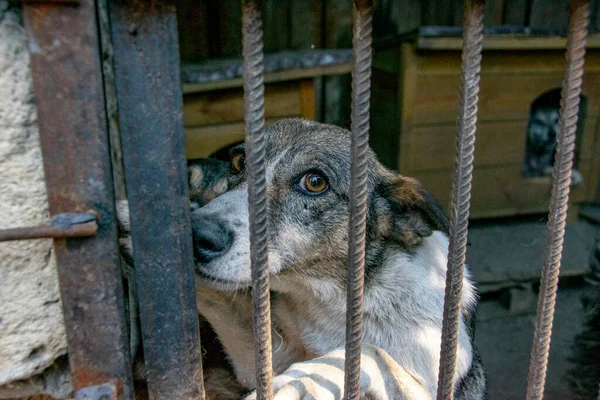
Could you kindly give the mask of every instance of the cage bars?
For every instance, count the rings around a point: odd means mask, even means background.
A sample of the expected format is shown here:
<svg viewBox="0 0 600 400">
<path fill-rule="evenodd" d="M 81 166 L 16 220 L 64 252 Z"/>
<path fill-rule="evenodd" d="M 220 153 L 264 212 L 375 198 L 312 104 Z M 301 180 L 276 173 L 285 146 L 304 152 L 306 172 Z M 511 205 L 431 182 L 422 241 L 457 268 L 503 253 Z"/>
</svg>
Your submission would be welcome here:
<svg viewBox="0 0 600 400">
<path fill-rule="evenodd" d="M 182 111 L 183 107 L 180 78 L 175 3 L 170 1 L 133 1 L 109 0 L 109 9 L 111 37 L 114 53 L 115 84 L 129 209 L 134 263 L 138 294 L 142 338 L 149 395 L 154 400 L 186 399 L 195 400 L 203 397 L 198 317 L 195 295 L 194 265 Z"/>
<path fill-rule="evenodd" d="M 345 378 L 344 392 L 346 400 L 358 400 L 360 396 L 360 371 L 362 332 L 364 289 L 365 240 L 368 193 L 367 189 L 369 136 L 369 119 L 372 49 L 372 0 L 355 0 L 353 7 L 353 53 L 352 74 L 351 141 L 352 160 L 350 171 L 350 215 L 348 237 L 348 269 L 347 292 Z"/>
<path fill-rule="evenodd" d="M 110 398 L 131 399 L 133 394 L 124 330 L 122 289 L 118 275 L 114 205 L 97 32 L 95 28 L 94 0 L 75 1 L 70 7 L 30 2 L 24 8 L 30 43 L 35 93 L 40 102 L 38 110 L 51 213 L 99 211 L 97 236 L 55 241 L 75 388 L 83 394 L 110 392 Z M 111 37 L 115 52 L 115 80 L 131 214 L 134 256 L 140 294 L 143 335 L 151 398 L 189 399 L 203 397 L 201 365 L 196 309 L 193 299 L 193 273 L 189 215 L 180 112 L 182 108 L 178 65 L 176 24 L 173 3 L 110 0 Z M 257 398 L 267 400 L 273 397 L 272 376 L 265 159 L 262 25 L 259 0 L 242 0 L 245 111 L 255 350 Z M 453 399 L 461 293 L 463 283 L 483 41 L 483 0 L 468 0 L 465 4 L 461 82 L 456 145 L 457 152 L 452 193 L 449 248 L 437 399 Z M 566 217 L 581 87 L 590 0 L 572 0 L 558 139 L 548 226 L 548 241 L 545 253 L 526 399 L 542 399 L 543 393 Z M 368 148 L 371 51 L 372 0 L 354 0 L 352 96 L 352 143 L 345 377 L 345 398 L 354 400 L 360 398 L 360 366 L 363 313 L 366 203 L 366 153 Z M 65 159 L 78 182 L 92 180 L 103 184 L 78 189 L 67 199 L 60 197 L 77 186 L 60 167 Z M 75 311 L 83 306 L 93 308 L 96 314 L 82 315 Z M 76 146 L 89 150 L 76 154 L 67 150 Z M 65 44 L 60 48 L 53 47 L 57 38 Z M 103 302 L 93 302 L 94 295 L 103 298 Z M 102 166 L 91 172 L 90 165 Z"/>
<path fill-rule="evenodd" d="M 534 336 L 530 361 L 526 399 L 531 400 L 540 400 L 543 396 L 558 281 L 564 238 L 574 154 L 582 84 L 585 49 L 589 15 L 589 0 L 572 0 L 567 44 L 565 70 L 561 98 L 559 127 L 554 165 L 549 216 L 547 227 L 547 241 L 545 249 Z"/>
<path fill-rule="evenodd" d="M 473 169 L 477 115 L 477 108 L 483 44 L 483 17 L 485 4 L 483 0 L 469 0 L 465 3 L 464 20 L 461 80 L 459 94 L 459 103 L 457 123 L 456 152 L 450 210 L 450 235 L 444 304 L 437 400 L 453 399 L 457 346 L 461 313 L 461 298 L 465 267 L 468 225 Z"/>
<path fill-rule="evenodd" d="M 253 316 L 257 400 L 267 400 L 272 398 L 272 353 L 269 276 L 267 238 L 267 189 L 265 165 L 265 158 L 264 75 L 261 5 L 260 0 L 243 0 L 242 29 L 243 39 L 243 67 L 244 95 L 246 146 L 246 166 L 248 185 L 249 220 L 250 232 Z"/>
<path fill-rule="evenodd" d="M 75 395 L 79 397 L 90 387 L 104 388 L 105 399 L 118 400 L 134 399 L 133 382 L 127 342 L 123 291 L 120 268 L 114 193 L 112 179 L 100 53 L 94 0 L 81 0 L 77 5 L 59 4 L 24 3 L 23 12 L 30 52 L 34 94 L 37 105 L 37 123 L 39 127 L 50 215 L 56 218 L 61 214 L 68 214 L 72 223 L 77 213 L 92 213 L 97 221 L 97 233 L 89 238 L 55 238 L 54 245 L 68 345 L 69 362 Z"/>
</svg>

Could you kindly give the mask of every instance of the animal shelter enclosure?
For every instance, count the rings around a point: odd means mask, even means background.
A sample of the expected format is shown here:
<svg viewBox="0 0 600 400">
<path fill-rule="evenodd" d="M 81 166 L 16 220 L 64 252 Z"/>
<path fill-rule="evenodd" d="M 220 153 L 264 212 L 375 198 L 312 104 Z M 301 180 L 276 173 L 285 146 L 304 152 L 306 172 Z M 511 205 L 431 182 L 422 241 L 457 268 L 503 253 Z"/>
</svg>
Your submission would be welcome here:
<svg viewBox="0 0 600 400">
<path fill-rule="evenodd" d="M 551 107 L 558 111 L 564 60 L 564 38 L 553 36 L 510 36 L 492 33 L 484 37 L 478 121 L 478 143 L 475 156 L 471 218 L 483 218 L 540 213 L 547 211 L 551 187 L 551 164 L 547 162 L 548 171 L 531 171 L 524 173 L 527 152 L 530 111 L 542 95 L 552 91 L 557 93 Z M 374 58 L 373 75 L 373 101 L 379 108 L 377 119 L 373 121 L 373 129 L 380 133 L 371 139 L 372 145 L 389 166 L 424 183 L 445 206 L 449 205 L 454 157 L 453 147 L 457 101 L 454 93 L 460 77 L 460 38 L 449 36 L 448 29 L 432 28 L 381 45 Z M 586 45 L 588 55 L 583 82 L 582 92 L 587 101 L 581 106 L 574 166 L 581 174 L 581 183 L 573 187 L 570 194 L 570 219 L 576 220 L 578 203 L 595 200 L 600 164 L 600 155 L 597 150 L 598 114 L 600 101 L 598 89 L 600 35 L 591 35 Z M 552 159 L 555 150 L 550 148 L 548 160 Z"/>
<path fill-rule="evenodd" d="M 1 230 L 0 241 L 53 237 L 69 347 L 70 367 L 76 399 L 133 399 L 135 395 L 130 357 L 127 296 L 134 279 L 121 280 L 115 199 L 128 198 L 135 262 L 135 282 L 139 301 L 142 339 L 149 397 L 155 399 L 203 399 L 202 361 L 194 287 L 192 241 L 186 164 L 185 124 L 203 130 L 219 116 L 200 92 L 182 92 L 175 1 L 74 0 L 53 2 L 32 0 L 23 3 L 52 223 L 46 226 Z M 372 53 L 373 1 L 354 0 L 351 114 L 352 148 L 346 334 L 345 399 L 359 399 L 367 205 L 367 154 L 370 126 L 393 122 L 370 118 L 372 103 L 382 91 L 391 91 L 398 117 L 390 140 L 378 145 L 400 151 L 399 159 L 390 150 L 386 160 L 399 166 L 400 172 L 417 176 L 450 206 L 450 240 L 437 399 L 453 399 L 461 299 L 469 217 L 516 214 L 549 209 L 548 231 L 526 398 L 542 399 L 568 204 L 595 195 L 595 187 L 569 189 L 578 135 L 583 142 L 577 155 L 577 166 L 585 181 L 598 182 L 599 155 L 590 143 L 596 143 L 600 102 L 596 83 L 600 77 L 597 59 L 584 68 L 590 0 L 572 0 L 565 64 L 560 61 L 563 45 L 536 44 L 553 56 L 550 64 L 533 53 L 517 51 L 508 62 L 503 55 L 515 45 L 484 40 L 484 1 L 466 0 L 462 40 L 453 39 L 454 52 L 462 51 L 461 65 L 438 49 L 434 38 Z M 254 340 L 258 399 L 273 398 L 266 212 L 265 123 L 270 117 L 295 116 L 314 117 L 314 88 L 305 75 L 284 88 L 265 79 L 260 1 L 243 0 L 242 16 L 244 115 L 220 116 L 226 128 L 201 137 L 228 135 L 225 145 L 243 138 L 236 131 L 244 124 L 248 173 Z M 533 183 L 522 177 L 530 108 L 537 97 L 562 84 L 559 127 L 552 176 Z M 497 164 L 490 165 L 490 175 L 509 175 L 519 182 L 502 205 L 490 203 L 496 197 L 488 177 L 477 175 L 479 151 L 490 151 Z M 488 74 L 509 75 L 502 88 L 522 94 L 500 104 L 513 120 L 496 119 L 499 105 L 484 102 Z M 265 104 L 283 90 L 297 98 L 290 108 L 270 116 L 265 113 Z M 444 102 L 415 101 L 414 96 L 431 93 L 413 86 L 428 83 L 442 89 Z M 442 139 L 432 137 L 420 107 L 429 111 L 444 134 Z M 419 146 L 443 148 L 443 156 L 435 160 L 418 159 Z M 587 103 L 586 128 L 577 132 L 582 89 Z M 509 152 L 495 152 L 506 140 L 502 131 L 518 132 Z M 547 68 L 540 84 L 531 81 L 532 66 Z M 241 104 L 239 93 L 222 93 L 214 95 Z M 188 156 L 206 156 L 220 148 L 216 144 L 205 152 L 191 153 L 188 141 Z M 453 77 L 442 84 L 426 74 L 432 72 Z M 537 201 L 539 191 L 552 193 L 547 203 Z M 480 150 L 475 141 L 476 133 L 487 146 Z M 198 107 L 200 112 L 184 114 L 186 107 Z M 412 79 L 423 71 L 425 80 Z M 429 171 L 430 163 L 437 163 L 435 172 Z"/>
</svg>

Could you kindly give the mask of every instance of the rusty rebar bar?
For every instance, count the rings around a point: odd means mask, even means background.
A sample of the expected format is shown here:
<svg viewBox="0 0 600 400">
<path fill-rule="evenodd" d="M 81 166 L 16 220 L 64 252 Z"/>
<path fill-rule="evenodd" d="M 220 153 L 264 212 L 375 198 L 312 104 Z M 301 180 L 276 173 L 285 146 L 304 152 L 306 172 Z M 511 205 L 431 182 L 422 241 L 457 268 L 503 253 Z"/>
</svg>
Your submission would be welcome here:
<svg viewBox="0 0 600 400">
<path fill-rule="evenodd" d="M 242 32 L 243 37 L 245 126 L 246 136 L 246 164 L 248 180 L 248 188 L 253 304 L 253 319 L 257 399 L 262 400 L 272 399 L 272 389 L 271 328 L 267 233 L 267 204 L 265 160 L 264 74 L 261 9 L 259 0 L 243 0 Z"/>
<path fill-rule="evenodd" d="M 441 345 L 437 400 L 453 399 L 458 335 L 460 324 L 460 305 L 464 275 L 473 166 L 477 115 L 477 108 L 482 55 L 484 0 L 468 0 L 465 5 L 462 59 L 462 68 L 457 125 L 456 154 L 450 212 L 450 238 L 447 269 Z"/>
<path fill-rule="evenodd" d="M 363 312 L 364 284 L 365 243 L 367 204 L 367 159 L 369 136 L 369 115 L 371 84 L 372 42 L 372 17 L 373 9 L 371 0 L 356 0 L 353 6 L 353 57 L 352 78 L 351 149 L 352 153 L 350 191 L 350 213 L 349 232 L 347 296 L 346 331 L 345 376 L 345 384 L 344 388 L 345 398 L 349 400 L 358 400 L 360 396 L 360 370 Z"/>
<path fill-rule="evenodd" d="M 534 337 L 530 361 L 526 399 L 531 400 L 542 399 L 544 389 L 559 273 L 564 237 L 574 153 L 581 90 L 584 70 L 583 70 L 589 11 L 589 0 L 572 0 L 566 55 L 565 73 L 563 81 L 560 114 L 559 128 L 553 174 L 549 216 L 547 227 L 547 241 L 542 272 Z"/>
<path fill-rule="evenodd" d="M 9 241 L 48 238 L 68 238 L 94 236 L 97 233 L 98 227 L 95 213 L 88 213 L 58 214 L 52 219 L 52 224 L 27 227 L 4 229 L 0 230 L 0 242 Z"/>
</svg>

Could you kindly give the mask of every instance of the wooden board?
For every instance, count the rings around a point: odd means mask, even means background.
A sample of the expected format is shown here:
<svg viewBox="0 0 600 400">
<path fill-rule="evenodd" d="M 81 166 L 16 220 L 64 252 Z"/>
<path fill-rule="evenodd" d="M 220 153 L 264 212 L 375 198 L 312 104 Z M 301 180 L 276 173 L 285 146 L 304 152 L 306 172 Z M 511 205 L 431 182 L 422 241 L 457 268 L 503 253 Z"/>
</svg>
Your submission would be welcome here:
<svg viewBox="0 0 600 400">
<path fill-rule="evenodd" d="M 288 1 L 287 7 L 288 17 L 286 21 L 280 21 L 277 23 L 281 26 L 285 23 L 290 24 L 288 27 L 290 34 L 290 41 L 288 45 L 291 49 L 299 49 L 324 48 L 322 41 L 322 14 L 324 2 L 320 0 L 294 0 Z"/>
<path fill-rule="evenodd" d="M 503 12 L 505 5 L 503 0 L 496 0 L 494 1 L 489 1 L 485 3 L 484 16 L 484 26 L 493 26 L 502 25 L 503 21 Z M 462 22 L 462 19 L 458 21 Z"/>
<path fill-rule="evenodd" d="M 488 166 L 512 164 L 517 165 L 522 165 L 524 157 L 527 120 L 515 122 L 479 123 L 477 133 L 474 166 Z M 406 136 L 409 143 L 406 144 L 410 150 L 405 153 L 409 158 L 409 172 L 420 171 L 450 170 L 454 167 L 456 126 L 452 125 L 413 128 Z"/>
<path fill-rule="evenodd" d="M 300 115 L 304 118 L 310 120 L 316 120 L 316 106 L 315 85 L 313 80 L 305 80 L 300 82 Z"/>
<path fill-rule="evenodd" d="M 194 127 L 186 128 L 185 132 L 186 154 L 186 158 L 191 159 L 208 157 L 217 151 L 225 147 L 238 142 L 244 141 L 245 135 L 245 124 L 241 122 L 232 123 L 199 127 Z M 266 124 L 272 123 L 280 118 L 266 118 Z M 292 118 L 298 115 L 293 115 Z"/>
<path fill-rule="evenodd" d="M 209 24 L 214 21 L 218 28 L 216 34 L 213 54 L 212 57 L 226 57 L 239 56 L 242 52 L 242 3 L 238 0 L 211 0 L 214 5 L 214 13 L 204 22 Z"/>
<path fill-rule="evenodd" d="M 502 23 L 506 25 L 521 26 L 525 26 L 525 16 L 527 5 L 527 0 L 504 0 L 505 5 L 504 10 L 503 21 Z"/>
<path fill-rule="evenodd" d="M 566 37 L 556 36 L 540 36 L 510 35 L 489 35 L 484 37 L 483 48 L 484 50 L 535 50 L 566 49 Z M 434 37 L 422 36 L 417 39 L 417 48 L 420 50 L 441 50 L 445 51 L 462 49 L 463 40 L 461 36 L 453 37 Z M 600 34 L 589 35 L 587 42 L 587 48 L 596 48 L 600 47 Z"/>
<path fill-rule="evenodd" d="M 243 121 L 244 117 L 243 88 L 233 88 L 184 96 L 184 126 L 191 126 L 215 124 Z M 300 81 L 294 82 L 281 83 L 266 85 L 265 90 L 265 116 L 270 117 L 280 117 L 290 115 L 302 115 L 302 99 Z"/>
<path fill-rule="evenodd" d="M 563 74 L 565 62 L 563 49 L 553 50 L 541 50 L 523 49 L 507 53 L 507 51 L 484 51 L 482 58 L 482 75 L 511 73 L 518 74 L 535 74 L 542 75 L 548 73 L 554 73 Z M 457 75 L 461 68 L 461 51 L 450 51 L 446 48 L 441 51 L 426 51 L 416 50 L 412 44 L 402 45 L 415 55 L 414 63 L 419 72 L 426 75 Z M 587 49 L 584 68 L 587 73 L 600 72 L 600 51 L 595 49 Z M 394 48 L 397 54 L 399 48 Z M 386 49 L 379 52 L 388 52 Z M 376 58 L 380 53 L 376 52 Z"/>
<path fill-rule="evenodd" d="M 548 90 L 561 87 L 562 73 L 541 75 L 525 74 L 516 74 L 508 71 L 502 74 L 482 74 L 480 85 L 479 112 L 478 117 L 479 121 L 491 121 L 525 119 L 529 117 L 531 103 L 540 95 Z M 416 85 L 416 93 L 412 123 L 416 125 L 428 125 L 444 123 L 453 123 L 456 119 L 458 107 L 458 97 L 459 79 L 458 75 L 451 76 L 419 74 Z M 598 115 L 600 103 L 600 73 L 585 73 L 582 93 L 588 98 L 588 118 Z"/>
<path fill-rule="evenodd" d="M 186 157 L 190 159 L 207 157 L 219 150 L 227 146 L 244 140 L 244 136 L 245 126 L 243 122 L 233 123 L 191 128 L 186 128 L 185 133 Z"/>
<path fill-rule="evenodd" d="M 243 92 L 241 88 L 199 93 L 184 97 L 184 123 L 186 127 L 186 158 L 193 158 L 207 157 L 219 150 L 234 143 L 244 140 L 244 115 Z M 315 120 L 315 86 L 312 78 L 299 81 L 266 85 L 265 90 L 265 114 L 267 123 L 286 117 L 300 117 Z"/>
<path fill-rule="evenodd" d="M 264 51 L 266 53 L 271 53 L 285 50 L 289 48 L 290 38 L 289 28 L 287 25 L 289 12 L 288 1 L 276 0 L 265 0 L 263 3 L 263 29 Z"/>
<path fill-rule="evenodd" d="M 568 27 L 570 6 L 571 2 L 570 0 L 533 0 L 531 6 L 531 14 L 530 25 L 532 29 L 547 29 L 551 30 L 560 29 L 567 29 Z"/>
<path fill-rule="evenodd" d="M 348 48 L 352 47 L 352 20 L 353 6 L 351 1 L 339 0 L 326 0 L 326 20 L 324 26 L 325 32 L 324 36 L 325 40 L 322 44 L 324 48 Z"/>
<path fill-rule="evenodd" d="M 398 154 L 400 150 L 400 137 L 399 132 L 401 119 L 398 104 L 398 91 L 396 77 L 391 74 L 377 70 L 373 70 L 372 88 L 371 92 L 370 125 L 370 145 L 377 155 L 379 160 L 388 168 L 397 169 Z"/>
<path fill-rule="evenodd" d="M 278 82 L 299 80 L 309 78 L 313 78 L 321 76 L 336 75 L 350 73 L 352 68 L 351 63 L 339 64 L 322 66 L 311 68 L 297 68 L 264 74 L 264 80 L 265 84 Z M 243 87 L 243 78 L 230 79 L 206 83 L 192 83 L 183 85 L 183 93 L 186 94 L 211 91 L 221 89 L 239 87 Z"/>
<path fill-rule="evenodd" d="M 474 166 L 501 166 L 512 165 L 519 166 L 523 164 L 525 151 L 526 132 L 528 120 L 515 121 L 479 122 L 477 128 Z M 426 126 L 413 128 L 403 136 L 402 147 L 407 150 L 403 155 L 408 158 L 408 171 L 428 171 L 452 169 L 454 165 L 456 126 L 452 125 Z M 584 133 L 584 145 L 580 150 L 579 157 L 580 161 L 589 161 L 592 156 L 593 148 L 592 143 L 596 136 L 596 120 L 591 120 L 586 126 Z"/>
<path fill-rule="evenodd" d="M 199 2 L 195 0 L 179 0 L 177 4 L 178 30 L 179 40 L 180 58 L 181 62 L 199 62 L 209 58 L 209 45 L 210 37 L 207 24 L 205 22 L 208 16 L 208 3 L 204 1 Z"/>
<path fill-rule="evenodd" d="M 540 178 L 524 179 L 521 175 L 522 168 L 518 166 L 506 166 L 498 167 L 476 167 L 474 171 L 472 195 L 471 200 L 471 218 L 493 217 L 534 213 L 544 213 L 548 211 L 551 183 L 550 178 Z M 443 171 L 421 172 L 409 174 L 422 182 L 425 187 L 429 189 L 447 211 L 449 207 L 452 181 L 452 169 Z M 585 193 L 585 187 L 576 187 L 571 191 L 570 202 L 579 202 L 583 200 Z M 580 166 L 584 181 L 589 182 L 590 162 L 583 162 Z"/>
</svg>

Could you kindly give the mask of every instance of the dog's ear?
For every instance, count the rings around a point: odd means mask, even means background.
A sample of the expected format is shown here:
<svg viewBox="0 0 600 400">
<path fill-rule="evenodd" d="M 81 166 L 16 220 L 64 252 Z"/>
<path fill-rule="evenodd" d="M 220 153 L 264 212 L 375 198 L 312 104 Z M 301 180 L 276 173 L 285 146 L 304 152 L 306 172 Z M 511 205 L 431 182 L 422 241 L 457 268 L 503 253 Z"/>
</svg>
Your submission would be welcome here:
<svg viewBox="0 0 600 400">
<path fill-rule="evenodd" d="M 397 175 L 384 180 L 380 185 L 380 195 L 384 198 L 387 205 L 385 212 L 377 214 L 380 231 L 384 236 L 396 241 L 407 248 L 413 248 L 419 245 L 425 237 L 429 236 L 436 230 L 448 233 L 448 219 L 440 206 L 430 193 L 416 180 L 412 178 Z"/>
</svg>

